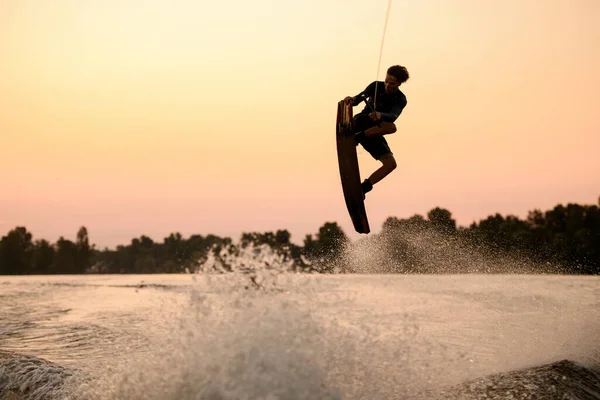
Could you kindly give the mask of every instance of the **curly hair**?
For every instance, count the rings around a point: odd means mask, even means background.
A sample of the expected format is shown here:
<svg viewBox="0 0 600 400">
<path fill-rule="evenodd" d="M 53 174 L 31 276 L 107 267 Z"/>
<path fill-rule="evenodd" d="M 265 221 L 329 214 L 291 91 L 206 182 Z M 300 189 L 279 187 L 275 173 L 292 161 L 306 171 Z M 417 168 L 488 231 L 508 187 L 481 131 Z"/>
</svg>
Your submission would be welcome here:
<svg viewBox="0 0 600 400">
<path fill-rule="evenodd" d="M 407 70 L 404 66 L 396 65 L 389 67 L 387 71 L 387 74 L 394 76 L 398 81 L 401 84 L 405 82 L 409 79 L 409 74 Z"/>
</svg>

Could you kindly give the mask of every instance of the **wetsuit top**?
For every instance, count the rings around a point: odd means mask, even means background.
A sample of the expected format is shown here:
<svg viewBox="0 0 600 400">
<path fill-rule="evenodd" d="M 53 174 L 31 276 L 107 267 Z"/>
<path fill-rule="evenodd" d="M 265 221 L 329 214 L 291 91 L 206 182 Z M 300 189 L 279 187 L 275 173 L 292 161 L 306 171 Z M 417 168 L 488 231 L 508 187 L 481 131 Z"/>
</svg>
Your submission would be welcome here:
<svg viewBox="0 0 600 400">
<path fill-rule="evenodd" d="M 381 114 L 381 120 L 388 122 L 394 122 L 402 112 L 407 103 L 406 97 L 399 89 L 390 95 L 385 92 L 385 86 L 384 82 L 380 81 L 377 84 L 376 111 Z M 370 84 L 361 92 L 357 95 L 353 97 L 353 106 L 358 106 L 363 100 L 367 104 L 359 114 L 364 114 L 368 115 L 372 110 L 376 83 L 375 81 Z"/>
</svg>

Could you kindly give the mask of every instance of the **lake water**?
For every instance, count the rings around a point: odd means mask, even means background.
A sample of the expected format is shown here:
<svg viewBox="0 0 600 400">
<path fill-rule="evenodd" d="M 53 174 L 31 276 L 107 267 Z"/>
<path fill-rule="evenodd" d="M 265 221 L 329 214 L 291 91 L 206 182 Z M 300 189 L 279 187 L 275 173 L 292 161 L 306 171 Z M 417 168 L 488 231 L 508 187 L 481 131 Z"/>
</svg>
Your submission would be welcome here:
<svg viewBox="0 0 600 400">
<path fill-rule="evenodd" d="M 531 399 L 542 390 L 555 390 L 557 398 L 599 398 L 597 371 L 600 364 L 600 277 L 540 275 L 333 275 L 280 273 L 264 275 L 256 286 L 247 274 L 202 275 L 193 274 L 167 275 L 0 276 L 0 398 L 63 399 L 400 399 L 435 398 L 434 393 L 446 393 L 444 398 L 507 398 L 496 393 L 530 393 Z"/>
</svg>

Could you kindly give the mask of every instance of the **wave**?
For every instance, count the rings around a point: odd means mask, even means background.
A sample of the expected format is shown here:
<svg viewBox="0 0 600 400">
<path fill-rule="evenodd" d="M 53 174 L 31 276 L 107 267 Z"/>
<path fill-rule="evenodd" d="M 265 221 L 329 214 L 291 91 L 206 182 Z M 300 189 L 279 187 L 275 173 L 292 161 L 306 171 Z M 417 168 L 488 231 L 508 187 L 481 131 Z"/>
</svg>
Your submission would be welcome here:
<svg viewBox="0 0 600 400">
<path fill-rule="evenodd" d="M 476 399 L 545 399 L 596 400 L 600 399 L 600 371 L 588 368 L 570 360 L 562 360 L 554 363 L 485 376 L 436 393 L 431 393 L 426 397 L 433 400 Z"/>
<path fill-rule="evenodd" d="M 533 400 L 540 399 L 600 400 L 600 371 L 582 365 L 573 361 L 565 359 L 557 362 L 486 376 L 441 390 L 423 392 L 413 397 L 406 398 L 439 400 L 472 399 L 511 399 L 524 398 Z M 74 382 L 86 381 L 86 385 L 93 385 L 94 377 L 88 377 L 81 380 L 80 372 L 38 357 L 0 350 L 0 399 L 21 400 L 49 400 L 69 398 L 69 393 L 73 392 Z M 379 394 L 373 397 L 382 400 L 386 397 Z M 218 395 L 218 399 L 225 400 L 228 398 Z M 301 397 L 292 400 L 310 400 Z M 188 399 L 197 399 L 196 394 Z M 185 397 L 178 400 L 187 400 Z"/>
<path fill-rule="evenodd" d="M 32 356 L 0 350 L 0 399 L 21 400 L 48 400 L 61 398 L 65 384 L 73 375 L 75 371 L 44 359 Z"/>
</svg>

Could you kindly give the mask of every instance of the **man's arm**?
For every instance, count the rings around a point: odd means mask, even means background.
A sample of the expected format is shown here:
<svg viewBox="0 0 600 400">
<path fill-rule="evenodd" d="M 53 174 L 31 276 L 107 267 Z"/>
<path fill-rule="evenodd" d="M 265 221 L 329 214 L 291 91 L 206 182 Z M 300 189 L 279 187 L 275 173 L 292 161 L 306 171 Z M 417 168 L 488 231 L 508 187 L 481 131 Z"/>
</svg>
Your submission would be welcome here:
<svg viewBox="0 0 600 400">
<path fill-rule="evenodd" d="M 357 106 L 362 102 L 366 100 L 367 96 L 365 93 L 365 91 L 363 91 L 361 92 L 355 96 L 352 97 L 352 104 L 353 106 Z"/>
<path fill-rule="evenodd" d="M 371 92 L 374 92 L 374 84 L 376 83 L 372 82 L 374 83 L 369 84 L 365 89 L 358 94 L 354 96 L 348 97 L 352 99 L 352 105 L 355 106 L 359 105 L 362 101 L 366 101 L 366 100 L 369 96 Z"/>
<path fill-rule="evenodd" d="M 395 122 L 395 120 L 399 117 L 407 103 L 406 102 L 405 100 L 403 100 L 396 102 L 393 106 L 391 112 L 379 112 L 380 118 L 382 121 L 391 122 Z"/>
</svg>

